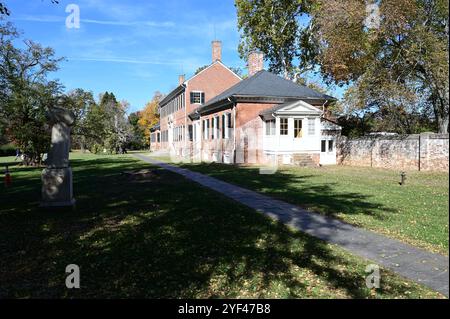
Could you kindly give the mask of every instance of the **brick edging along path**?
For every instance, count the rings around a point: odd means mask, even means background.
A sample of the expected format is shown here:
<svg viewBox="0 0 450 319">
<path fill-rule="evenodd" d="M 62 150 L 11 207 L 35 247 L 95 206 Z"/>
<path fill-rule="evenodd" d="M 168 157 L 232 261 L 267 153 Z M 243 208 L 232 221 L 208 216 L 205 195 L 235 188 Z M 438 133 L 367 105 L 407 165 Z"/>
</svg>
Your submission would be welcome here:
<svg viewBox="0 0 450 319">
<path fill-rule="evenodd" d="M 223 181 L 206 175 L 168 164 L 146 156 L 135 154 L 134 156 L 142 160 L 181 175 L 236 201 L 308 234 L 339 246 L 356 255 L 369 259 L 382 266 L 402 276 L 431 288 L 449 297 L 449 276 L 448 272 L 449 262 L 448 257 L 426 251 L 387 237 L 348 224 L 338 220 L 315 213 L 309 212 L 299 207 Z"/>
</svg>

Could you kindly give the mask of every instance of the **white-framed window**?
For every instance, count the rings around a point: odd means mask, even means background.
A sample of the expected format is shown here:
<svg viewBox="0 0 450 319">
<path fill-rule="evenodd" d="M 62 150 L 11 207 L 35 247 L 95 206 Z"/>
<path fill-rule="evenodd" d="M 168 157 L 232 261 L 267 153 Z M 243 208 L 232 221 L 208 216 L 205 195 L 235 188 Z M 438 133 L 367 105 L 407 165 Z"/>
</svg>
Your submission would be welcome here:
<svg viewBox="0 0 450 319">
<path fill-rule="evenodd" d="M 231 113 L 226 113 L 225 116 L 225 126 L 224 124 L 225 132 L 225 139 L 231 138 L 230 137 L 230 130 L 233 126 L 231 115 Z"/>
<path fill-rule="evenodd" d="M 288 118 L 280 118 L 280 135 L 288 135 Z"/>
<path fill-rule="evenodd" d="M 225 139 L 226 135 L 226 115 L 224 114 L 223 113 L 221 117 L 222 119 L 222 129 L 221 133 L 222 139 Z"/>
<path fill-rule="evenodd" d="M 308 135 L 315 135 L 316 127 L 315 123 L 315 121 L 316 123 L 315 118 L 308 118 Z"/>
<path fill-rule="evenodd" d="M 266 135 L 275 135 L 276 133 L 276 123 L 274 118 L 273 120 L 271 120 L 265 121 L 265 131 Z"/>
<path fill-rule="evenodd" d="M 204 104 L 205 102 L 205 93 L 200 91 L 194 91 L 190 92 L 190 103 L 193 104 Z"/>
<path fill-rule="evenodd" d="M 219 132 L 220 128 L 220 125 L 219 118 L 217 115 L 213 120 L 213 137 L 214 139 L 218 139 L 220 136 Z"/>
<path fill-rule="evenodd" d="M 205 119 L 207 120 L 204 120 L 204 138 L 206 141 L 209 137 L 209 119 Z"/>
<path fill-rule="evenodd" d="M 301 138 L 303 135 L 303 123 L 302 119 L 294 119 L 294 137 L 297 138 Z"/>
</svg>

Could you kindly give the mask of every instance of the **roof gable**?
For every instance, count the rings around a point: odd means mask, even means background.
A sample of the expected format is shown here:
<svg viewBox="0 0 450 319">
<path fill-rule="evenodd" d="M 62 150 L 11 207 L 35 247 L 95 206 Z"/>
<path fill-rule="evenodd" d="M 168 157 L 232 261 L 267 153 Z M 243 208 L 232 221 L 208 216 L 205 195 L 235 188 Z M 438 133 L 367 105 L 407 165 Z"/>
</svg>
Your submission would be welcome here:
<svg viewBox="0 0 450 319">
<path fill-rule="evenodd" d="M 185 89 L 188 82 L 199 76 L 204 74 L 206 72 L 212 67 L 216 65 L 223 67 L 226 70 L 236 77 L 237 79 L 242 80 L 242 78 L 240 77 L 234 72 L 219 60 L 216 60 L 216 61 L 212 63 L 207 67 L 201 71 L 196 74 L 195 74 L 181 84 L 179 85 L 169 93 L 166 96 L 160 103 L 161 104 L 158 105 L 163 106 L 169 102 L 172 98 L 181 93 Z"/>
<path fill-rule="evenodd" d="M 303 101 L 299 100 L 300 101 L 296 101 L 288 103 L 283 104 L 277 107 L 277 109 L 273 112 L 276 114 L 315 114 L 320 115 L 323 113 L 319 109 Z"/>
<path fill-rule="evenodd" d="M 299 100 L 298 101 L 294 101 L 274 106 L 274 107 L 264 110 L 259 114 L 265 119 L 273 119 L 273 115 L 280 116 L 296 116 L 294 115 L 303 116 L 322 116 L 322 111 L 315 107 L 303 101 Z"/>
<path fill-rule="evenodd" d="M 185 81 L 184 84 L 186 84 L 193 79 L 204 73 L 204 72 L 208 70 L 216 64 L 221 66 L 228 71 L 238 78 L 240 80 L 242 80 L 242 78 L 240 77 L 234 72 L 219 60 L 216 60 L 216 61 L 212 63 L 207 67 L 196 74 L 195 74 L 190 78 Z"/>
</svg>

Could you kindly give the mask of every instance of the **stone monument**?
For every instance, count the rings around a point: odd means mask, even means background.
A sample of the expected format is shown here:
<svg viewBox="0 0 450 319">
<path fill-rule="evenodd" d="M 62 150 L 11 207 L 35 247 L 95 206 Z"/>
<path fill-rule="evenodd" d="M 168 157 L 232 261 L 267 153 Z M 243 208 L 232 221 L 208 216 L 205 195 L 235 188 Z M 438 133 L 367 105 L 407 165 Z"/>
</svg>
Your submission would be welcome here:
<svg viewBox="0 0 450 319">
<path fill-rule="evenodd" d="M 42 173 L 42 196 L 41 207 L 63 207 L 74 206 L 75 202 L 73 194 L 72 172 L 69 161 L 70 143 L 70 132 L 75 120 L 75 116 L 72 112 L 61 107 L 64 103 L 64 98 L 59 98 L 57 102 L 57 106 L 50 107 L 46 115 L 49 122 L 52 126 L 51 133 L 51 148 L 46 161 L 47 166 Z"/>
</svg>

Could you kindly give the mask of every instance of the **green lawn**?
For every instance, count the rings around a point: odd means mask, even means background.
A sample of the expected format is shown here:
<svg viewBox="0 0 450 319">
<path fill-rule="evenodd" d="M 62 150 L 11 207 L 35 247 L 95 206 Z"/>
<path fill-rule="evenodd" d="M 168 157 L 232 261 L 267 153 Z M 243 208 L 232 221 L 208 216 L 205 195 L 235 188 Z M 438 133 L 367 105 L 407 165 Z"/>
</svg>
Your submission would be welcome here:
<svg viewBox="0 0 450 319">
<path fill-rule="evenodd" d="M 5 297 L 83 297 L 142 297 L 206 298 L 231 297 L 314 298 L 435 298 L 443 296 L 383 270 L 380 289 L 370 290 L 365 287 L 365 267 L 371 262 L 354 257 L 338 248 L 303 234 L 289 230 L 284 226 L 179 176 L 126 156 L 107 156 L 83 155 L 74 153 L 71 160 L 74 171 L 74 190 L 78 207 L 73 211 L 47 211 L 38 209 L 40 194 L 40 169 L 12 166 L 13 187 L 7 188 L 0 184 L 0 298 Z M 65 266 L 73 263 L 79 265 L 81 272 L 81 290 L 69 290 L 65 288 Z M 151 169 L 145 176 L 131 176 L 122 172 L 139 169 Z M 0 158 L 0 165 L 13 162 L 13 158 Z"/>
<path fill-rule="evenodd" d="M 273 175 L 264 175 L 259 173 L 259 168 L 254 166 L 237 166 L 212 163 L 188 164 L 178 164 L 186 168 L 212 176 L 228 182 L 248 188 L 327 215 L 339 218 L 349 223 L 363 227 L 432 251 L 448 255 L 449 229 L 449 173 L 408 171 L 406 185 L 399 185 L 400 171 L 364 167 L 332 166 L 318 168 L 282 167 Z M 167 161 L 169 158 L 160 158 Z"/>
</svg>

